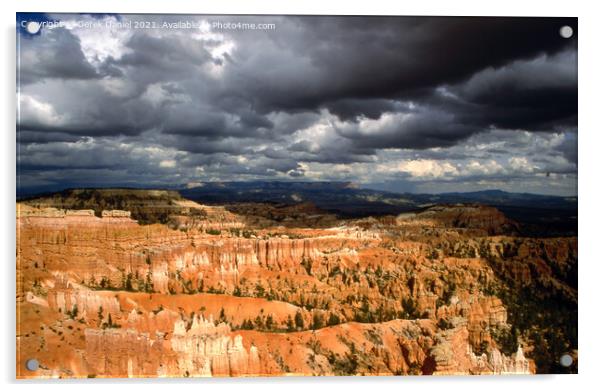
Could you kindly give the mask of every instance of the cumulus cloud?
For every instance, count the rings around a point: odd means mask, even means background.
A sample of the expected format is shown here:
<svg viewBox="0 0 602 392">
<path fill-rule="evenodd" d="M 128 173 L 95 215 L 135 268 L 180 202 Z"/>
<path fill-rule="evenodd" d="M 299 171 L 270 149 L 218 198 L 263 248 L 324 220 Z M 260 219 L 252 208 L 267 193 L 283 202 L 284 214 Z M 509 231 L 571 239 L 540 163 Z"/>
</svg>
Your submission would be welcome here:
<svg viewBox="0 0 602 392">
<path fill-rule="evenodd" d="M 458 168 L 450 163 L 448 162 L 441 162 L 433 160 L 423 159 L 418 160 L 409 160 L 397 163 L 393 165 L 378 165 L 377 170 L 381 172 L 390 173 L 408 174 L 411 178 L 428 179 L 435 179 L 450 176 L 454 176 L 458 174 Z"/>
</svg>

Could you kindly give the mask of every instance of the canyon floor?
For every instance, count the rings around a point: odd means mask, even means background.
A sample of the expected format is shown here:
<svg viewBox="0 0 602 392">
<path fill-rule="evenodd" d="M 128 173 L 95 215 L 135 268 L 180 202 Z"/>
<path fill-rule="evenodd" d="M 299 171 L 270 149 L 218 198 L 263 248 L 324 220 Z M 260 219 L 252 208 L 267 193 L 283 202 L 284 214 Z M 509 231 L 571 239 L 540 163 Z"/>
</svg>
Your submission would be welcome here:
<svg viewBox="0 0 602 392">
<path fill-rule="evenodd" d="M 177 192 L 123 190 L 54 195 L 17 202 L 17 378 L 395 375 L 461 375 L 577 372 L 577 237 L 541 237 L 521 235 L 519 223 L 509 219 L 494 207 L 472 204 L 433 205 L 403 214 L 344 219 L 306 203 L 283 205 L 253 203 L 206 205 L 183 198 Z M 563 369 L 557 359 L 565 352 L 573 357 L 573 366 Z M 24 365 L 31 357 L 39 361 L 40 368 L 32 373 Z"/>
</svg>

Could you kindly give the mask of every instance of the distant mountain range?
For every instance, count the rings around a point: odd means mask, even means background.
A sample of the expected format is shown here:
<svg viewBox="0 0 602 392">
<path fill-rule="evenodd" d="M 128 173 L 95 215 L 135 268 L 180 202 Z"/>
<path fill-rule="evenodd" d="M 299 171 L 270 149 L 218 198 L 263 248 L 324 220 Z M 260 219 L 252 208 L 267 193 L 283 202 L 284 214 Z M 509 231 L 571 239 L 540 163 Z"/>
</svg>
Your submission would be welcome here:
<svg viewBox="0 0 602 392">
<path fill-rule="evenodd" d="M 426 207 L 435 204 L 479 203 L 498 207 L 503 206 L 560 209 L 574 209 L 577 201 L 576 197 L 547 196 L 524 193 L 513 193 L 496 190 L 490 190 L 462 193 L 423 194 L 399 193 L 361 188 L 357 184 L 346 182 L 286 182 L 253 181 L 249 182 L 208 182 L 196 187 L 179 190 L 183 197 L 209 203 L 264 202 L 292 204 L 302 202 L 310 202 L 323 209 L 348 215 L 363 215 L 365 209 L 373 213 L 397 213 Z"/>
<path fill-rule="evenodd" d="M 540 235 L 575 235 L 577 231 L 577 197 L 567 197 L 505 192 L 498 190 L 490 190 L 460 193 L 426 194 L 400 193 L 360 188 L 357 184 L 348 182 L 295 182 L 273 181 L 247 181 L 243 182 L 206 182 L 194 187 L 183 187 L 177 190 L 182 197 L 206 204 L 267 203 L 290 205 L 302 203 L 311 203 L 321 210 L 347 218 L 394 214 L 424 209 L 437 204 L 481 204 L 496 207 L 510 218 L 520 223 L 525 232 Z M 38 199 L 42 197 L 63 200 L 58 205 L 73 198 L 72 192 L 76 191 L 77 205 L 81 204 L 87 193 L 80 189 L 60 192 L 48 192 L 44 195 L 19 195 L 18 199 Z M 112 199 L 104 196 L 94 196 L 88 203 L 98 199 L 110 203 Z M 139 203 L 139 198 L 144 196 L 136 194 L 134 204 Z"/>
<path fill-rule="evenodd" d="M 426 194 L 398 193 L 360 188 L 357 184 L 346 182 L 293 182 L 249 181 L 247 182 L 207 182 L 199 186 L 178 190 L 183 197 L 204 203 L 224 204 L 246 202 L 289 204 L 309 202 L 323 210 L 346 217 L 359 217 L 372 215 L 398 214 L 403 212 L 419 210 L 435 204 L 445 204 L 474 203 L 492 206 L 497 208 L 510 218 L 520 222 L 526 234 L 533 233 L 538 235 L 577 234 L 577 197 L 552 196 L 523 193 L 514 193 L 497 190 L 489 190 L 461 193 Z"/>
</svg>

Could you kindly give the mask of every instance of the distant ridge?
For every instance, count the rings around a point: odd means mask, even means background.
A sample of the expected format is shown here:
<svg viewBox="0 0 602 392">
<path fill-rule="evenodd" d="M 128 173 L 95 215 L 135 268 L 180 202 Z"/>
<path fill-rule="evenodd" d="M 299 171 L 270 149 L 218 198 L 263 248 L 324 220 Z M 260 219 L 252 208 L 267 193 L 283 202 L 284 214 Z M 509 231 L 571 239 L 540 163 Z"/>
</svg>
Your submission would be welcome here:
<svg viewBox="0 0 602 392">
<path fill-rule="evenodd" d="M 346 217 L 361 217 L 379 215 L 392 215 L 422 209 L 439 204 L 480 204 L 495 207 L 511 219 L 520 222 L 525 235 L 575 235 L 577 228 L 577 197 L 552 196 L 523 193 L 514 193 L 497 190 L 474 191 L 465 193 L 457 192 L 438 194 L 423 194 L 399 193 L 361 188 L 351 182 L 328 182 L 258 181 L 234 182 L 205 182 L 199 187 L 180 189 L 181 196 L 201 203 L 218 204 L 232 204 L 244 202 L 258 203 L 297 204 L 303 202 L 310 202 L 320 209 Z"/>
<path fill-rule="evenodd" d="M 30 196 L 21 200 L 52 199 L 52 205 L 77 205 L 94 207 L 95 200 L 105 200 L 101 203 L 114 205 L 118 207 L 126 205 L 140 205 L 140 210 L 134 213 L 147 221 L 164 220 L 173 207 L 168 201 L 182 197 L 204 204 L 221 205 L 243 203 L 270 203 L 280 205 L 295 205 L 301 203 L 311 203 L 321 210 L 344 217 L 360 217 L 386 215 L 395 215 L 405 212 L 420 210 L 434 205 L 445 204 L 480 204 L 495 207 L 511 219 L 519 222 L 527 235 L 575 235 L 577 231 L 577 197 L 550 196 L 525 193 L 515 193 L 498 190 L 490 190 L 436 194 L 423 194 L 399 193 L 361 188 L 357 183 L 324 181 L 316 182 L 288 181 L 224 181 L 222 182 L 199 182 L 197 186 L 188 188 L 183 185 L 180 189 L 159 190 L 155 187 L 141 188 L 116 187 L 112 188 L 78 188 L 55 192 L 46 192 L 42 195 Z M 152 205 L 156 216 L 148 217 L 142 214 L 148 209 L 142 207 L 148 203 Z M 157 195 L 150 197 L 152 192 L 169 192 L 158 199 Z M 140 199 L 146 199 L 142 204 Z"/>
<path fill-rule="evenodd" d="M 200 186 L 183 188 L 179 191 L 184 197 L 193 198 L 203 198 L 208 202 L 231 201 L 291 203 L 298 202 L 299 196 L 304 196 L 307 201 L 312 201 L 319 206 L 328 200 L 340 198 L 347 199 L 351 197 L 368 200 L 373 203 L 381 202 L 388 205 L 403 206 L 403 209 L 420 207 L 428 204 L 447 203 L 475 203 L 530 206 L 534 207 L 565 208 L 572 208 L 577 197 L 571 197 L 525 193 L 516 193 L 493 189 L 488 190 L 465 192 L 450 192 L 438 194 L 414 193 L 402 193 L 365 188 L 356 183 L 346 182 L 317 181 L 313 182 L 293 181 L 231 181 L 227 182 L 201 182 Z M 325 192 L 337 192 L 329 195 Z M 298 196 L 292 198 L 293 193 Z M 532 204 L 537 201 L 537 205 Z"/>
</svg>

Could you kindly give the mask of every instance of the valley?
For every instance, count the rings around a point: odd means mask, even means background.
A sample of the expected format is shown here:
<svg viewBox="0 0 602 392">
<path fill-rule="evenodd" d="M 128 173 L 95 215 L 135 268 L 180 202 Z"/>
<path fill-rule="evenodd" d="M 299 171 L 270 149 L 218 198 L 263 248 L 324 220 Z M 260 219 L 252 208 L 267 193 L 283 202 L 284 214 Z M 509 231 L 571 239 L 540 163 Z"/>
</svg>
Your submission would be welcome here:
<svg viewBox="0 0 602 392">
<path fill-rule="evenodd" d="M 325 210 L 308 201 L 283 205 L 246 201 L 207 204 L 188 199 L 174 191 L 104 190 L 66 193 L 17 202 L 17 376 L 23 378 L 266 376 L 299 375 L 526 374 L 577 371 L 577 240 L 574 235 L 531 237 L 521 233 L 521 225 L 493 207 L 474 203 L 435 204 L 401 213 L 350 217 Z M 568 352 L 576 359 L 571 369 L 559 368 L 557 357 Z M 35 374 L 25 369 L 24 362 L 35 357 L 42 365 Z"/>
</svg>

